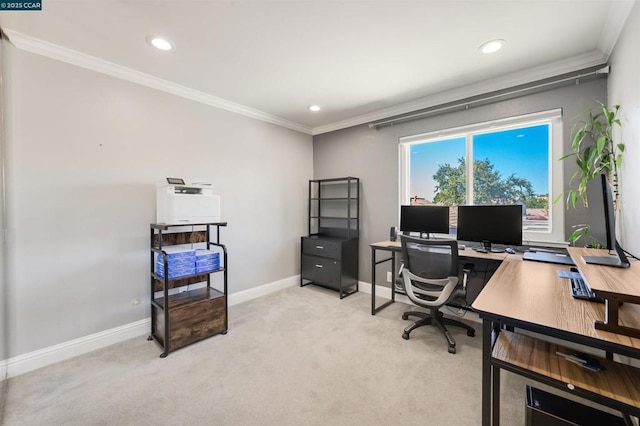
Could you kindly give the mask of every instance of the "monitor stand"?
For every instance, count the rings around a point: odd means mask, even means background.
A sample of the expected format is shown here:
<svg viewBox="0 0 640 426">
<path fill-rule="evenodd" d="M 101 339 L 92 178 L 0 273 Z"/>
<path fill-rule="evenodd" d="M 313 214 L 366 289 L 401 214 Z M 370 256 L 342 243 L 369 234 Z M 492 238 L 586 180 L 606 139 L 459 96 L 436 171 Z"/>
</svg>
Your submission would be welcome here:
<svg viewBox="0 0 640 426">
<path fill-rule="evenodd" d="M 593 264 L 605 266 L 609 266 L 623 268 L 627 268 L 631 266 L 627 258 L 622 249 L 616 240 L 615 247 L 616 254 L 611 254 L 607 256 L 582 256 L 584 261 L 589 264 Z"/>
<path fill-rule="evenodd" d="M 502 248 L 497 248 L 492 246 L 491 242 L 485 240 L 485 241 L 482 242 L 483 246 L 476 249 L 475 248 L 476 251 L 490 253 L 504 253 L 506 249 Z"/>
</svg>

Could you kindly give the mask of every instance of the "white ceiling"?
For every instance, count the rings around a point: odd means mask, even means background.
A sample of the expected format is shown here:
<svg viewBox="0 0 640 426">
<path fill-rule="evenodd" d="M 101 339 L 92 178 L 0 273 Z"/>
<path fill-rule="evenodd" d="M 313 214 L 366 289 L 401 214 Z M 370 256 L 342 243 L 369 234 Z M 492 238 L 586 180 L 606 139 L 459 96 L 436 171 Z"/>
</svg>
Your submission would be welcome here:
<svg viewBox="0 0 640 426">
<path fill-rule="evenodd" d="M 143 0 L 42 0 L 43 10 L 30 12 L 0 12 L 0 25 L 17 47 L 125 78 L 311 134 L 316 134 L 417 109 L 606 62 L 634 0 L 421 0 Z M 149 47 L 144 38 L 160 34 L 176 46 L 172 52 L 162 52 Z M 482 55 L 477 48 L 483 43 L 496 37 L 508 41 L 504 49 L 492 55 Z M 318 103 L 323 109 L 313 114 L 306 107 Z"/>
</svg>

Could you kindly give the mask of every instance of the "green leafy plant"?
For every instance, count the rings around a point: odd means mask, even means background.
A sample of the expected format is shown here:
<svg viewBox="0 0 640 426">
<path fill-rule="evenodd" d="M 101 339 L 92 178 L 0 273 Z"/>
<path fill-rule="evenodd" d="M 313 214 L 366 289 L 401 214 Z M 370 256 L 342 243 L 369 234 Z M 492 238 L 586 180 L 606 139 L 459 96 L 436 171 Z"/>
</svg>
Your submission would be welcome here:
<svg viewBox="0 0 640 426">
<path fill-rule="evenodd" d="M 581 114 L 576 118 L 582 118 L 573 124 L 571 131 L 572 139 L 572 152 L 560 158 L 560 160 L 575 158 L 578 169 L 572 176 L 569 182 L 570 189 L 567 193 L 566 200 L 566 206 L 575 208 L 579 200 L 586 206 L 588 201 L 586 195 L 587 186 L 588 182 L 602 173 L 606 174 L 613 190 L 614 204 L 617 208 L 619 199 L 618 182 L 618 172 L 622 162 L 625 145 L 614 141 L 612 135 L 614 126 L 622 126 L 617 116 L 620 106 L 616 105 L 611 108 L 600 102 L 598 108 L 594 113 L 591 109 Z M 573 242 L 583 236 L 587 237 L 590 226 L 582 224 L 576 226 L 574 231 L 568 239 Z M 554 202 L 562 198 L 562 193 Z"/>
</svg>

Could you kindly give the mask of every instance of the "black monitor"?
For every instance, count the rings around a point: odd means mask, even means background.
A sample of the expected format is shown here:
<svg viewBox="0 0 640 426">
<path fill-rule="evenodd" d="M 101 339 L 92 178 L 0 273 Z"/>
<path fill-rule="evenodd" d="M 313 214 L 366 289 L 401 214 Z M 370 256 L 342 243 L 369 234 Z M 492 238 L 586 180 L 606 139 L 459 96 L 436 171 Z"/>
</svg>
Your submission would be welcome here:
<svg viewBox="0 0 640 426">
<path fill-rule="evenodd" d="M 463 241 L 483 242 L 482 250 L 497 252 L 503 252 L 504 249 L 492 247 L 492 244 L 498 244 L 510 246 L 522 246 L 522 229 L 523 211 L 521 205 L 464 205 L 458 207 L 457 234 L 457 239 Z"/>
<path fill-rule="evenodd" d="M 408 233 L 413 232 L 417 232 L 426 234 L 427 238 L 429 233 L 438 233 L 449 234 L 449 206 L 416 206 L 402 205 L 400 217 L 400 231 Z"/>
<path fill-rule="evenodd" d="M 589 227 L 589 235 L 596 241 L 604 246 L 604 248 L 610 251 L 614 250 L 616 253 L 608 256 L 582 256 L 586 263 L 625 268 L 631 266 L 622 249 L 616 239 L 615 230 L 615 213 L 612 192 L 604 173 L 587 182 L 587 192 Z"/>
</svg>

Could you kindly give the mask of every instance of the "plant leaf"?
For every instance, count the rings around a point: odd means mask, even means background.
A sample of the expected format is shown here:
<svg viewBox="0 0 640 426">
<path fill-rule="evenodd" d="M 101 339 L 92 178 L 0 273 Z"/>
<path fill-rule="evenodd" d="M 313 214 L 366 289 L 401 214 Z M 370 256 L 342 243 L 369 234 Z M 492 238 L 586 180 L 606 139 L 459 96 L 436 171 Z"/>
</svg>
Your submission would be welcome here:
<svg viewBox="0 0 640 426">
<path fill-rule="evenodd" d="M 553 203 L 554 204 L 556 204 L 559 200 L 563 198 L 564 193 L 562 191 L 558 196 L 554 198 Z"/>
<path fill-rule="evenodd" d="M 596 150 L 597 153 L 601 153 L 604 151 L 606 143 L 607 143 L 607 138 L 606 136 L 602 136 L 597 139 Z"/>
<path fill-rule="evenodd" d="M 565 155 L 559 158 L 558 161 L 560 161 L 565 160 L 565 159 L 570 157 L 576 155 L 575 153 L 572 153 Z"/>
</svg>

